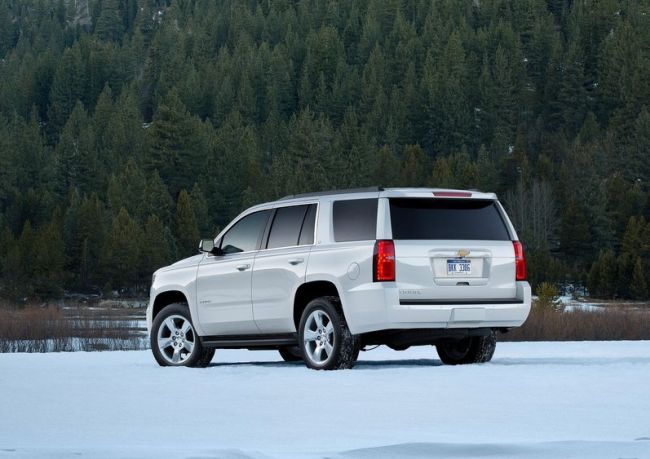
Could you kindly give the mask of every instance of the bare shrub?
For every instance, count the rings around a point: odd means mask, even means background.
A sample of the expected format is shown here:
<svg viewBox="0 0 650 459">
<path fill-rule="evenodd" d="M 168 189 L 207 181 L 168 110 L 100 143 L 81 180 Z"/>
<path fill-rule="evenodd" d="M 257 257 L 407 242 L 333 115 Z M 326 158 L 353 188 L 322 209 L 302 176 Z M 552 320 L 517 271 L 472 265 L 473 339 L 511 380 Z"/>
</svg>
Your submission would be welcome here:
<svg viewBox="0 0 650 459">
<path fill-rule="evenodd" d="M 598 340 L 650 340 L 650 313 L 643 311 L 611 307 L 604 308 L 600 311 L 583 310 L 561 311 L 555 309 L 534 304 L 529 317 L 523 326 L 499 336 L 499 341 L 575 341 Z"/>
<path fill-rule="evenodd" d="M 3 304 L 0 307 L 0 352 L 44 352 L 67 351 L 122 350 L 147 349 L 148 345 L 146 335 L 139 325 L 142 320 L 143 312 L 135 309 L 91 308 L 85 305 L 63 307 L 59 305 L 28 305 L 20 307 Z"/>
</svg>

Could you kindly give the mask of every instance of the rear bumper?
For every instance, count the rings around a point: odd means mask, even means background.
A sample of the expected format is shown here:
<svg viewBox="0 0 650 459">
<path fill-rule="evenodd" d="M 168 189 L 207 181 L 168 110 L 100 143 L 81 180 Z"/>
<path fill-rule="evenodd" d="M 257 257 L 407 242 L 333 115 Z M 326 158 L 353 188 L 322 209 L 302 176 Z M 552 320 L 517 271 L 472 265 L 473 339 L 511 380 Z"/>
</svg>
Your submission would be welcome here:
<svg viewBox="0 0 650 459">
<path fill-rule="evenodd" d="M 355 334 L 384 330 L 414 329 L 493 328 L 509 328 L 521 326 L 529 315 L 531 304 L 531 290 L 528 282 L 517 282 L 516 298 L 475 300 L 424 300 L 400 301 L 398 290 L 392 283 L 381 283 L 367 284 L 360 288 L 349 291 L 343 300 L 343 307 L 350 330 Z"/>
</svg>

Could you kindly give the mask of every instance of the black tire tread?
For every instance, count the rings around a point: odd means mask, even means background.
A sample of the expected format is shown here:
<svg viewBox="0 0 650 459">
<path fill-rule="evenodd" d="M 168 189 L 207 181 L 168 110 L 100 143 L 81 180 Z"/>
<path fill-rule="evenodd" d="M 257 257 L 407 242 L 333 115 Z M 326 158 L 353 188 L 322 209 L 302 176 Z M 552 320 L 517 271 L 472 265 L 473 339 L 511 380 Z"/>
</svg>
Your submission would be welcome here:
<svg viewBox="0 0 650 459">
<path fill-rule="evenodd" d="M 158 349 L 155 336 L 160 325 L 168 316 L 176 314 L 181 315 L 192 322 L 191 317 L 187 303 L 173 303 L 164 307 L 156 316 L 153 321 L 150 339 L 150 343 L 153 355 L 157 362 L 161 366 L 175 366 L 198 367 L 207 367 L 214 356 L 215 350 L 210 348 L 204 348 L 195 329 L 195 352 L 181 365 L 171 365 L 163 358 Z"/>
<path fill-rule="evenodd" d="M 442 362 L 448 365 L 486 363 L 490 361 L 494 354 L 496 346 L 497 338 L 495 330 L 488 335 L 484 336 L 479 336 L 468 338 L 471 340 L 469 348 L 466 354 L 460 359 L 454 357 L 448 353 L 444 344 L 440 344 L 436 346 L 438 354 Z"/>
<path fill-rule="evenodd" d="M 300 331 L 299 336 L 302 337 L 304 327 L 304 323 L 309 314 L 316 308 L 320 308 L 329 314 L 335 327 L 338 328 L 337 336 L 338 338 L 338 343 L 335 347 L 335 357 L 323 367 L 313 366 L 307 357 L 304 357 L 305 364 L 310 368 L 320 370 L 328 370 L 351 369 L 356 362 L 360 349 L 360 344 L 358 336 L 352 334 L 350 331 L 344 316 L 339 298 L 335 296 L 327 296 L 314 299 L 307 306 L 303 312 L 300 323 Z M 302 353 L 303 347 L 301 343 L 300 348 Z"/>
</svg>

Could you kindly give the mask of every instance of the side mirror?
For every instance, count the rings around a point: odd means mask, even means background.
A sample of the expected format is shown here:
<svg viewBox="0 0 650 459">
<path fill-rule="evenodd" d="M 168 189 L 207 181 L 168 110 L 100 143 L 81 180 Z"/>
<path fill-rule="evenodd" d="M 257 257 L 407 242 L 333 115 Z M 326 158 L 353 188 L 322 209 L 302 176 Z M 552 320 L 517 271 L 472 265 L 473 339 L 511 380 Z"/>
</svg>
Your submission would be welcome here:
<svg viewBox="0 0 650 459">
<path fill-rule="evenodd" d="M 209 253 L 216 256 L 223 255 L 222 250 L 214 244 L 214 240 L 210 239 L 201 239 L 199 246 L 199 251 Z"/>
<path fill-rule="evenodd" d="M 202 252 L 211 252 L 214 248 L 214 241 L 210 239 L 202 239 L 199 244 L 199 251 Z"/>
</svg>

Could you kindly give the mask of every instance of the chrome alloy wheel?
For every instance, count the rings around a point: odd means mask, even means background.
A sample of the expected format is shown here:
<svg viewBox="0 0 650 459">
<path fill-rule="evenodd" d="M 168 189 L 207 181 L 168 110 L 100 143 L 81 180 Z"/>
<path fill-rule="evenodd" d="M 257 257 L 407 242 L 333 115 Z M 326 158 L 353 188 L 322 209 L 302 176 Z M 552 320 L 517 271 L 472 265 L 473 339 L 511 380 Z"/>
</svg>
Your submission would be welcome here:
<svg viewBox="0 0 650 459">
<path fill-rule="evenodd" d="M 303 335 L 305 353 L 311 361 L 318 365 L 324 364 L 329 359 L 333 352 L 335 342 L 334 327 L 331 319 L 327 313 L 321 310 L 315 310 L 309 316 L 305 324 Z"/>
<path fill-rule="evenodd" d="M 190 321 L 186 318 L 180 315 L 173 315 L 165 319 L 158 329 L 157 338 L 158 348 L 161 354 L 166 361 L 173 365 L 181 364 L 191 356 L 195 345 L 196 335 Z"/>
</svg>

